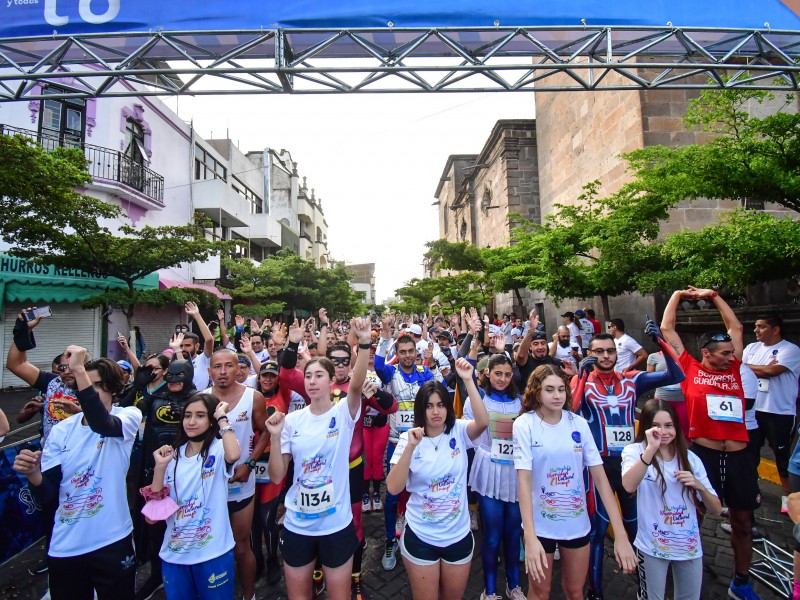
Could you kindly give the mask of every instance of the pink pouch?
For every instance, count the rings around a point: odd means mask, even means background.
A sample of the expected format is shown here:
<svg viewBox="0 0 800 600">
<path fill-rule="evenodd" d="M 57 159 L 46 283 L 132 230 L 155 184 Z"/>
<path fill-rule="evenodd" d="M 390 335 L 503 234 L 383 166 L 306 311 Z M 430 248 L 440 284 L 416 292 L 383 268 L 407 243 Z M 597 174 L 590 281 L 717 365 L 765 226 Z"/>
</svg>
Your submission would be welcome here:
<svg viewBox="0 0 800 600">
<path fill-rule="evenodd" d="M 148 521 L 148 522 L 163 521 L 176 512 L 179 507 L 169 495 L 159 499 L 149 499 L 141 511 Z"/>
</svg>

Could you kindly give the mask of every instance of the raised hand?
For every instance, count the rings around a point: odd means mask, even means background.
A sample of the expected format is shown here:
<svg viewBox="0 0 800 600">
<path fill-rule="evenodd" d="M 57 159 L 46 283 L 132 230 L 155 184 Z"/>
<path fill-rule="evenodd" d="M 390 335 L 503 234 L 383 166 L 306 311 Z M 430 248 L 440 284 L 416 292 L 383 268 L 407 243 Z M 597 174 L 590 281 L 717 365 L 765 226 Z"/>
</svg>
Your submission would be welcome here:
<svg viewBox="0 0 800 600">
<path fill-rule="evenodd" d="M 286 339 L 287 333 L 287 327 L 284 323 L 280 323 L 274 331 L 272 336 L 277 346 L 282 347 Z"/>
<path fill-rule="evenodd" d="M 261 331 L 260 325 L 259 325 L 258 321 L 254 319 L 250 319 L 249 325 L 250 327 L 251 333 L 260 333 Z"/>
<path fill-rule="evenodd" d="M 176 353 L 180 351 L 180 347 L 182 342 L 184 338 L 184 333 L 176 333 L 172 335 L 170 339 L 169 346 L 172 350 L 176 352 Z"/>
<path fill-rule="evenodd" d="M 200 312 L 198 305 L 194 302 L 189 301 L 185 303 L 184 307 L 186 314 L 196 319 L 199 316 Z"/>
<path fill-rule="evenodd" d="M 294 343 L 300 343 L 303 338 L 303 333 L 305 330 L 306 320 L 299 322 L 296 318 L 289 328 L 288 338 L 289 342 Z"/>
<path fill-rule="evenodd" d="M 358 343 L 371 343 L 371 329 L 369 320 L 364 318 L 353 318 L 350 323 L 350 331 L 354 333 L 357 337 Z"/>
<path fill-rule="evenodd" d="M 576 375 L 576 370 L 575 363 L 570 360 L 561 360 L 561 369 L 564 374 L 570 378 Z"/>
<path fill-rule="evenodd" d="M 88 349 L 75 345 L 69 345 L 65 351 L 64 355 L 69 361 L 70 370 L 74 373 L 79 369 L 83 369 L 85 364 L 88 360 Z"/>
<path fill-rule="evenodd" d="M 466 358 L 458 358 L 455 363 L 456 371 L 459 377 L 464 381 L 471 381 L 473 376 L 474 368 Z"/>
<path fill-rule="evenodd" d="M 412 447 L 416 447 L 420 443 L 424 437 L 424 429 L 421 427 L 416 427 L 409 430 L 407 434 L 408 436 L 408 445 Z"/>
<path fill-rule="evenodd" d="M 661 433 L 659 428 L 655 427 L 650 427 L 652 428 L 646 430 L 645 434 L 648 448 L 653 448 L 656 454 L 660 448 L 661 442 Z"/>
<path fill-rule="evenodd" d="M 227 402 L 219 402 L 216 407 L 213 416 L 216 421 L 226 416 L 228 411 L 229 405 Z"/>
<path fill-rule="evenodd" d="M 240 347 L 241 351 L 245 354 L 249 354 L 252 350 L 251 340 L 249 335 L 245 333 L 242 336 L 240 340 Z"/>
<path fill-rule="evenodd" d="M 29 321 L 26 320 L 25 314 L 34 310 L 39 307 L 26 307 L 23 311 L 18 314 L 17 319 L 27 323 L 28 328 L 32 329 L 38 325 L 41 321 L 43 317 L 38 317 Z"/>
<path fill-rule="evenodd" d="M 581 360 L 579 366 L 579 373 L 581 377 L 590 373 L 593 369 L 598 360 L 596 356 L 588 356 Z"/>
<path fill-rule="evenodd" d="M 529 316 L 530 330 L 534 331 L 538 329 L 540 321 L 539 317 L 535 309 L 530 311 Z"/>
<path fill-rule="evenodd" d="M 429 342 L 427 347 L 423 350 L 423 357 L 429 366 L 432 364 L 433 358 L 433 350 L 434 346 L 433 342 Z"/>
<path fill-rule="evenodd" d="M 659 339 L 664 340 L 663 336 L 659 327 L 652 319 L 647 319 L 645 325 L 644 333 L 652 339 L 656 343 L 658 343 Z"/>
<path fill-rule="evenodd" d="M 172 460 L 174 451 L 171 445 L 164 445 L 159 448 L 155 450 L 153 454 L 156 466 L 166 466 Z"/>
<path fill-rule="evenodd" d="M 362 393 L 366 398 L 370 398 L 376 394 L 378 387 L 371 379 L 366 379 L 364 384 Z"/>
<path fill-rule="evenodd" d="M 120 335 L 116 338 L 119 344 L 124 350 L 128 350 L 128 343 L 124 335 Z"/>
<path fill-rule="evenodd" d="M 326 308 L 320 308 L 318 312 L 320 324 L 323 325 L 329 325 L 329 319 L 328 317 Z"/>
<path fill-rule="evenodd" d="M 261 331 L 269 331 L 271 327 L 272 323 L 270 318 L 265 318 L 262 323 L 261 326 Z"/>
<path fill-rule="evenodd" d="M 221 327 L 224 327 L 225 322 L 224 319 L 224 310 L 220 309 L 218 309 L 216 313 L 219 322 Z"/>
<path fill-rule="evenodd" d="M 270 435 L 271 436 L 279 436 L 283 430 L 285 417 L 284 413 L 277 411 L 266 420 L 265 424 Z"/>
<path fill-rule="evenodd" d="M 239 328 L 243 328 L 244 326 L 244 317 L 241 317 L 243 316 L 237 314 L 234 319 L 235 325 Z"/>
<path fill-rule="evenodd" d="M 505 352 L 505 339 L 503 335 L 496 335 L 494 342 L 494 348 L 500 353 Z"/>
</svg>

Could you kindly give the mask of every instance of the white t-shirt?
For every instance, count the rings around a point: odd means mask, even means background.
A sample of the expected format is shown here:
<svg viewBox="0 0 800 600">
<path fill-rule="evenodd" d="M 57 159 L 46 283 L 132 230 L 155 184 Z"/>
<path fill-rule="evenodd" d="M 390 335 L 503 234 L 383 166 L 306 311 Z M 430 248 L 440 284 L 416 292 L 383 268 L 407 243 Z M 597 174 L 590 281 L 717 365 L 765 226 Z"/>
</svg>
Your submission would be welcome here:
<svg viewBox="0 0 800 600">
<path fill-rule="evenodd" d="M 250 459 L 254 441 L 253 420 L 253 406 L 254 390 L 246 387 L 237 404 L 227 412 L 228 419 L 239 444 L 241 453 L 239 459 L 234 466 L 234 468 Z M 239 501 L 252 497 L 255 493 L 255 473 L 251 470 L 247 481 L 228 484 L 228 501 Z M 210 389 L 206 393 L 213 393 Z"/>
<path fill-rule="evenodd" d="M 753 371 L 745 363 L 741 363 L 740 368 L 740 374 L 742 382 L 743 391 L 745 399 L 752 399 L 756 398 L 758 391 L 758 379 Z M 750 409 L 745 411 L 745 423 L 747 431 L 759 428 L 756 416 L 756 409 L 755 405 Z"/>
<path fill-rule="evenodd" d="M 570 345 L 572 346 L 576 345 L 580 347 L 583 347 L 580 328 L 574 321 L 567 326 L 570 334 Z"/>
<path fill-rule="evenodd" d="M 760 342 L 751 343 L 745 348 L 742 358 L 742 362 L 758 366 L 770 365 L 777 358 L 777 364 L 784 366 L 787 370 L 776 376 L 758 378 L 758 393 L 755 406 L 757 411 L 777 414 L 796 415 L 796 402 L 798 391 L 798 376 L 800 376 L 800 347 L 784 339 L 771 346 L 767 346 Z"/>
<path fill-rule="evenodd" d="M 162 560 L 173 564 L 192 565 L 216 558 L 231 550 L 235 545 L 227 509 L 227 479 L 233 475 L 233 464 L 229 468 L 225 463 L 223 442 L 216 438 L 210 445 L 207 458 L 203 461 L 200 454 L 187 458 L 185 454 L 188 444 L 184 444 L 178 451 L 181 460 L 170 462 L 165 471 L 165 485 L 170 485 L 170 496 L 180 509 L 166 520 L 166 531 L 159 554 Z"/>
<path fill-rule="evenodd" d="M 695 504 L 691 499 L 692 492 L 700 499 L 700 494 L 685 487 L 675 478 L 675 471 L 679 469 L 677 455 L 670 462 L 664 462 L 657 456 L 666 485 L 666 491 L 662 496 L 662 484 L 654 466 L 649 466 L 644 477 L 637 490 L 638 531 L 634 544 L 639 550 L 651 556 L 668 560 L 688 560 L 702 557 L 702 548 L 700 532 Z M 622 476 L 638 461 L 646 446 L 646 443 L 635 443 L 624 447 L 622 454 Z M 692 452 L 688 450 L 688 459 L 694 476 L 711 493 L 716 495 L 701 460 Z"/>
<path fill-rule="evenodd" d="M 580 325 L 581 336 L 583 343 L 582 348 L 588 348 L 589 342 L 594 335 L 594 328 L 592 324 L 588 319 L 584 318 L 579 318 L 578 321 Z"/>
<path fill-rule="evenodd" d="M 207 357 L 204 352 L 199 352 L 192 360 L 194 370 L 193 381 L 197 390 L 204 390 L 212 384 L 208 371 L 210 364 L 210 357 Z"/>
<path fill-rule="evenodd" d="M 556 352 L 554 358 L 557 360 L 567 360 L 575 363 L 575 360 L 571 353 L 571 346 L 564 348 L 556 341 L 550 343 L 556 345 Z M 579 356 L 581 354 L 579 351 Z"/>
<path fill-rule="evenodd" d="M 348 402 L 338 402 L 323 415 L 314 415 L 309 407 L 287 414 L 281 436 L 281 454 L 291 454 L 294 461 L 294 481 L 285 498 L 286 512 L 284 526 L 292 532 L 315 536 L 327 535 L 343 530 L 352 520 L 349 484 L 349 451 L 356 422 L 360 417 L 360 406 L 354 420 L 350 415 Z"/>
<path fill-rule="evenodd" d="M 262 349 L 262 350 L 258 352 L 254 352 L 254 353 L 259 360 L 260 363 L 264 363 L 270 359 L 270 357 L 269 353 L 267 349 Z"/>
<path fill-rule="evenodd" d="M 637 341 L 627 334 L 623 334 L 620 338 L 615 338 L 615 342 L 617 349 L 617 361 L 615 366 L 615 370 L 621 373 L 627 368 L 635 362 L 635 355 L 642 347 Z"/>
<path fill-rule="evenodd" d="M 590 522 L 586 504 L 586 493 L 583 476 L 583 468 L 603 464 L 586 419 L 563 410 L 562 417 L 558 424 L 552 425 L 545 422 L 534 412 L 525 413 L 516 419 L 513 426 L 515 466 L 517 470 L 531 470 L 534 523 L 537 536 L 557 540 L 568 540 L 581 538 L 590 532 Z"/>
<path fill-rule="evenodd" d="M 425 437 L 415 449 L 412 455 L 406 489 L 410 494 L 406 510 L 406 517 L 409 528 L 424 542 L 442 547 L 450 545 L 464 538 L 470 531 L 467 491 L 467 476 L 468 466 L 466 450 L 474 446 L 467 433 L 467 421 L 457 418 L 450 433 L 442 433 L 438 441 Z M 408 442 L 408 432 L 400 434 L 399 441 L 391 460 L 392 466 L 398 463 Z"/>
<path fill-rule="evenodd" d="M 132 532 L 132 524 L 127 497 L 126 480 L 132 447 L 142 419 L 142 412 L 136 407 L 114 407 L 110 413 L 121 420 L 123 436 L 108 438 L 92 431 L 89 426 L 82 424 L 83 413 L 73 415 L 53 427 L 45 443 L 42 459 L 42 472 L 60 465 L 62 476 L 59 491 L 59 504 L 48 554 L 53 557 L 70 557 L 88 553 L 120 540 Z"/>
</svg>

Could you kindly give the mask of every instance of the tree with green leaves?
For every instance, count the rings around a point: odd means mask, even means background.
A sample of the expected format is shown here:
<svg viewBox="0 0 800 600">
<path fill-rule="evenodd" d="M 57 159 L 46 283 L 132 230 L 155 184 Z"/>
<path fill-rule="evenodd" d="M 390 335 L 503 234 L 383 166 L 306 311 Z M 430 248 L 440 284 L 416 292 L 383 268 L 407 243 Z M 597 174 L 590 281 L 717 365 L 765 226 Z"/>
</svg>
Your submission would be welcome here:
<svg viewBox="0 0 800 600">
<path fill-rule="evenodd" d="M 636 178 L 628 187 L 651 198 L 674 204 L 686 199 L 711 198 L 756 200 L 762 202 L 775 202 L 800 213 L 800 113 L 790 111 L 796 100 L 793 94 L 785 96 L 783 105 L 775 113 L 762 117 L 751 116 L 753 108 L 776 98 L 771 92 L 741 88 L 703 91 L 690 105 L 684 120 L 687 128 L 699 130 L 712 136 L 705 144 L 674 147 L 650 146 L 623 155 Z"/>
<path fill-rule="evenodd" d="M 790 218 L 779 218 L 764 212 L 741 209 L 724 215 L 719 223 L 694 231 L 687 230 L 668 236 L 663 243 L 653 248 L 660 256 L 665 268 L 645 273 L 639 278 L 638 287 L 643 294 L 657 289 L 670 290 L 686 288 L 689 284 L 744 293 L 747 286 L 767 281 L 778 280 L 800 273 L 800 222 Z"/>
<path fill-rule="evenodd" d="M 185 293 L 168 290 L 136 290 L 135 285 L 138 280 L 160 269 L 173 267 L 185 262 L 202 261 L 227 250 L 229 243 L 205 240 L 200 222 L 183 225 L 137 228 L 127 224 L 115 225 L 126 217 L 120 207 L 76 191 L 91 181 L 83 151 L 72 148 L 59 148 L 49 151 L 22 136 L 0 136 L 0 212 L 5 216 L 0 222 L 0 236 L 12 246 L 9 252 L 13 255 L 64 268 L 77 269 L 96 276 L 117 278 L 126 284 L 124 288 L 108 291 L 86 301 L 85 306 L 104 304 L 121 304 L 131 330 L 134 324 L 134 306 L 141 302 L 160 305 L 184 297 Z M 192 299 L 208 300 L 204 294 L 192 293 Z"/>
<path fill-rule="evenodd" d="M 267 257 L 258 266 L 248 260 L 236 259 L 225 259 L 223 263 L 228 272 L 228 280 L 234 286 L 230 292 L 237 304 L 233 307 L 240 313 L 263 316 L 274 316 L 284 312 L 304 311 L 312 314 L 322 306 L 326 307 L 333 318 L 347 318 L 367 311 L 363 304 L 363 292 L 356 292 L 350 285 L 351 274 L 342 263 L 334 261 L 328 269 L 318 268 L 313 262 L 305 260 L 290 250 L 284 249 Z"/>
<path fill-rule="evenodd" d="M 470 271 L 466 271 L 434 278 L 413 279 L 394 292 L 402 301 L 389 307 L 405 314 L 418 314 L 427 313 L 431 303 L 437 300 L 445 311 L 458 312 L 461 307 L 489 305 L 493 297 L 493 288 L 490 281 L 482 274 Z"/>
</svg>

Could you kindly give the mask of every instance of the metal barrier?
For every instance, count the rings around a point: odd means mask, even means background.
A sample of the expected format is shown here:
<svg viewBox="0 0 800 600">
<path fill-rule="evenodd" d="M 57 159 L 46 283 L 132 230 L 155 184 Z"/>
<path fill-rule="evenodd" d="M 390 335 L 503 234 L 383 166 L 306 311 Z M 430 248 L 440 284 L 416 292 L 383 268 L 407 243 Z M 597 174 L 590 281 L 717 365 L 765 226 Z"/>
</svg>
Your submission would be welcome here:
<svg viewBox="0 0 800 600">
<path fill-rule="evenodd" d="M 750 570 L 750 575 L 776 593 L 782 598 L 786 598 L 791 595 L 793 587 L 793 555 L 766 539 L 762 539 L 758 541 L 754 540 L 753 549 L 754 558 L 759 559 L 751 563 Z"/>
</svg>

